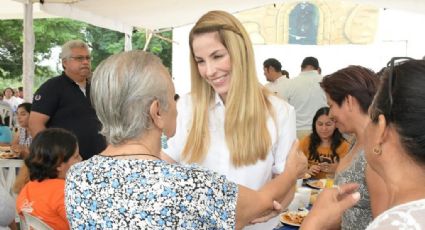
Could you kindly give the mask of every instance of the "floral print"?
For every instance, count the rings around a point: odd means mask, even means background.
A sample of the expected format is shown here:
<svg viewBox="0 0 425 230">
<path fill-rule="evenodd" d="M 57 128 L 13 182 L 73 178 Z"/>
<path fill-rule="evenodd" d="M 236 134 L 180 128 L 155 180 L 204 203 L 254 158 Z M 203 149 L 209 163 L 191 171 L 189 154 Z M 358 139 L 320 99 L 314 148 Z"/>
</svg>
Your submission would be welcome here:
<svg viewBox="0 0 425 230">
<path fill-rule="evenodd" d="M 236 184 L 228 181 L 225 177 L 213 172 L 203 169 L 196 165 L 186 166 L 171 164 L 158 160 L 117 159 L 103 156 L 95 156 L 90 159 L 75 165 L 69 170 L 66 180 L 65 197 L 67 216 L 72 229 L 235 229 L 236 202 L 238 189 Z"/>
</svg>

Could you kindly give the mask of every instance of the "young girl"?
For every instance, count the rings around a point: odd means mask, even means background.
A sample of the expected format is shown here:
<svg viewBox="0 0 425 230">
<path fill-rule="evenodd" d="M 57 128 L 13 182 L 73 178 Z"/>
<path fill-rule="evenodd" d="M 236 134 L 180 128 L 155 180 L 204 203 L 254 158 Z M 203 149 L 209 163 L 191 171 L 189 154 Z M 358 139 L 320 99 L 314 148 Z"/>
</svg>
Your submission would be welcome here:
<svg viewBox="0 0 425 230">
<path fill-rule="evenodd" d="M 21 216 L 24 211 L 40 219 L 54 229 L 69 229 L 69 225 L 66 217 L 64 200 L 65 182 L 64 178 L 69 168 L 74 164 L 81 161 L 76 137 L 71 133 L 63 129 L 55 128 L 51 128 L 38 133 L 35 137 L 30 147 L 30 151 L 29 155 L 25 160 L 25 165 L 29 168 L 30 181 L 23 188 L 19 194 L 16 203 L 17 211 Z"/>
</svg>

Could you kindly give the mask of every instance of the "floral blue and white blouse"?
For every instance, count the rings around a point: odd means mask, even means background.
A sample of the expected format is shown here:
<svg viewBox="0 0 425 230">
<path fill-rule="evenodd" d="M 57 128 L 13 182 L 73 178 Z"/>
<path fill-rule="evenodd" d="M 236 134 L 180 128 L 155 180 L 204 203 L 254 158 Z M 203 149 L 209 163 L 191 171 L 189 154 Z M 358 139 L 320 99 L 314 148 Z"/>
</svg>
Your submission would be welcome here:
<svg viewBox="0 0 425 230">
<path fill-rule="evenodd" d="M 225 177 L 195 165 L 176 165 L 157 160 L 118 159 L 102 156 L 94 156 L 88 160 L 74 165 L 69 171 L 66 178 L 65 199 L 67 216 L 72 229 L 234 229 L 236 221 L 236 204 L 238 189 L 235 183 L 228 181 Z"/>
</svg>

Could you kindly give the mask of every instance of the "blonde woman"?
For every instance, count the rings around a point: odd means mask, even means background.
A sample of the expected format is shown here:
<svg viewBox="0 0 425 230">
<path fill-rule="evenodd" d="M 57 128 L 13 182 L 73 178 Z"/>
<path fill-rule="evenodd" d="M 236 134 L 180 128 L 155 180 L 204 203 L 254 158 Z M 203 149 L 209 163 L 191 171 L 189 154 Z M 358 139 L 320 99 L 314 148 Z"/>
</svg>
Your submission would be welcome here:
<svg viewBox="0 0 425 230">
<path fill-rule="evenodd" d="M 222 11 L 211 11 L 201 17 L 191 31 L 189 39 L 191 56 L 191 93 L 180 98 L 177 107 L 178 113 L 176 135 L 168 141 L 168 148 L 163 151 L 177 162 L 188 163 L 197 163 L 209 169 L 225 175 L 232 181 L 252 189 L 257 190 L 274 176 L 283 172 L 286 158 L 292 142 L 296 139 L 295 114 L 294 108 L 282 100 L 268 92 L 258 81 L 255 68 L 254 55 L 251 42 L 247 33 L 240 22 L 232 15 Z M 254 228 L 263 229 L 270 229 L 276 226 L 277 220 L 275 220 Z M 281 201 L 284 206 L 292 199 L 294 189 L 289 189 L 285 199 Z M 288 183 L 285 187 L 292 187 Z"/>
</svg>

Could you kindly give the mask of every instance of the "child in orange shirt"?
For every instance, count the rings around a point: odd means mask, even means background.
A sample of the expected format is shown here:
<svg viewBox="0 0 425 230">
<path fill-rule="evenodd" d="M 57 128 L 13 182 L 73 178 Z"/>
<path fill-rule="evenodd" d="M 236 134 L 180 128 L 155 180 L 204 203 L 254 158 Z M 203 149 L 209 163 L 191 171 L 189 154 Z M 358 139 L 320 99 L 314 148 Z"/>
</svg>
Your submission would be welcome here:
<svg viewBox="0 0 425 230">
<path fill-rule="evenodd" d="M 76 137 L 71 133 L 63 129 L 51 128 L 38 133 L 35 137 L 30 147 L 30 153 L 24 164 L 29 168 L 30 180 L 22 189 L 18 196 L 16 205 L 18 213 L 22 216 L 22 212 L 26 212 L 40 219 L 54 229 L 69 229 L 69 225 L 66 217 L 64 200 L 65 178 L 66 173 L 71 166 L 81 160 Z"/>
</svg>

